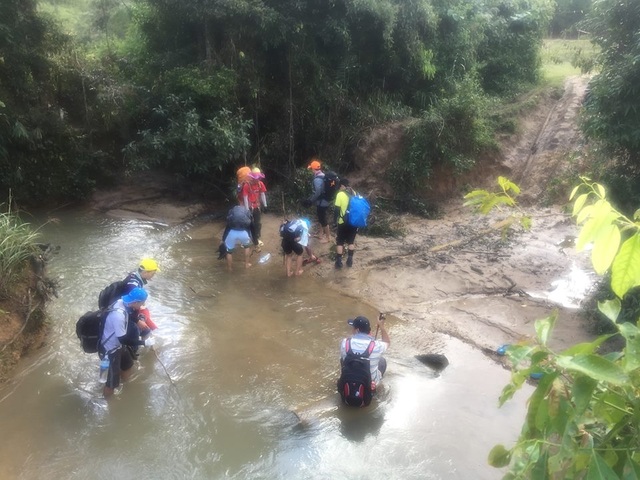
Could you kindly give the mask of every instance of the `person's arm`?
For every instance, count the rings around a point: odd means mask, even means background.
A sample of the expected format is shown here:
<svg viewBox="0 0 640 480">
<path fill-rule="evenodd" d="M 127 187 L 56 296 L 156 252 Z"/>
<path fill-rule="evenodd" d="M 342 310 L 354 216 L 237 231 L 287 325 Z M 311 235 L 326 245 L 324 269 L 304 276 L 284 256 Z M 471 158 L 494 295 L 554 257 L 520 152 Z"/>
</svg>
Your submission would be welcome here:
<svg viewBox="0 0 640 480">
<path fill-rule="evenodd" d="M 382 341 L 390 345 L 390 338 L 387 331 L 385 327 L 385 321 L 384 317 L 378 319 L 377 323 L 381 336 Z"/>
<path fill-rule="evenodd" d="M 267 203 L 266 196 L 265 192 L 261 192 L 260 195 L 260 199 L 262 204 L 264 208 L 267 208 Z"/>
<path fill-rule="evenodd" d="M 324 182 L 322 177 L 318 176 L 316 176 L 313 181 L 313 193 L 309 199 L 312 203 L 317 201 L 319 199 L 323 192 L 323 186 Z"/>
</svg>

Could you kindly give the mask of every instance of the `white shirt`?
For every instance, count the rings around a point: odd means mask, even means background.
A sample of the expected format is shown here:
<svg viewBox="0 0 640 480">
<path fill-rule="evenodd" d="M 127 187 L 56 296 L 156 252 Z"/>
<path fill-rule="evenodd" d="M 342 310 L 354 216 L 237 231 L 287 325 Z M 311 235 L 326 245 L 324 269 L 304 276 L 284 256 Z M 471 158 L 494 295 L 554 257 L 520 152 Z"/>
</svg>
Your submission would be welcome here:
<svg viewBox="0 0 640 480">
<path fill-rule="evenodd" d="M 370 362 L 371 375 L 372 381 L 378 384 L 382 379 L 382 375 L 378 369 L 379 361 L 382 355 L 387 349 L 389 344 L 380 340 L 376 340 L 374 348 L 369 358 Z M 351 350 L 355 353 L 363 353 L 368 348 L 369 344 L 373 339 L 371 336 L 363 333 L 357 333 L 351 337 Z M 342 340 L 340 350 L 342 359 L 346 358 L 346 338 Z"/>
</svg>

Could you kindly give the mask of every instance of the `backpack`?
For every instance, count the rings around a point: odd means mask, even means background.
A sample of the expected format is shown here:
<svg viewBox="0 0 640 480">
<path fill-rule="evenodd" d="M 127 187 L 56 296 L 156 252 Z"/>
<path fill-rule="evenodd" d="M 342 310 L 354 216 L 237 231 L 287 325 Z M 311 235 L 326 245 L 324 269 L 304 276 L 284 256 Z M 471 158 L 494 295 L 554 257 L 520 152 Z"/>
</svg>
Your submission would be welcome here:
<svg viewBox="0 0 640 480">
<path fill-rule="evenodd" d="M 350 196 L 349 203 L 344 218 L 345 222 L 353 227 L 362 228 L 366 227 L 371 208 L 368 200 L 359 194 L 354 192 L 354 194 Z"/>
<path fill-rule="evenodd" d="M 369 358 L 375 346 L 375 342 L 372 340 L 367 348 L 364 352 L 359 354 L 354 352 L 351 348 L 351 338 L 347 338 L 345 347 L 346 349 L 346 355 L 342 363 L 341 374 L 338 384 L 338 390 L 344 403 L 349 406 L 360 407 L 368 406 L 372 398 L 372 382 Z"/>
<path fill-rule="evenodd" d="M 244 230 L 250 227 L 252 221 L 251 214 L 245 207 L 240 205 L 235 205 L 229 212 L 227 218 L 227 223 L 231 229 L 236 230 Z"/>
<path fill-rule="evenodd" d="M 340 181 L 339 177 L 335 172 L 331 171 L 327 171 L 324 175 L 323 182 L 323 191 L 322 198 L 330 203 L 334 201 L 338 190 L 340 186 Z"/>
<path fill-rule="evenodd" d="M 299 220 L 288 220 L 280 226 L 280 236 L 284 239 L 294 241 L 298 238 L 302 236 L 303 230 L 302 222 Z"/>
<path fill-rule="evenodd" d="M 129 276 L 123 280 L 113 282 L 102 290 L 99 295 L 98 302 L 98 306 L 101 310 L 106 308 L 113 304 L 117 300 L 121 298 L 125 293 L 127 284 Z"/>
<path fill-rule="evenodd" d="M 76 323 L 76 333 L 80 341 L 82 349 L 86 353 L 95 353 L 99 351 L 99 344 L 104 328 L 104 324 L 107 314 L 113 309 L 101 309 L 96 311 L 90 311 L 81 316 Z"/>
</svg>

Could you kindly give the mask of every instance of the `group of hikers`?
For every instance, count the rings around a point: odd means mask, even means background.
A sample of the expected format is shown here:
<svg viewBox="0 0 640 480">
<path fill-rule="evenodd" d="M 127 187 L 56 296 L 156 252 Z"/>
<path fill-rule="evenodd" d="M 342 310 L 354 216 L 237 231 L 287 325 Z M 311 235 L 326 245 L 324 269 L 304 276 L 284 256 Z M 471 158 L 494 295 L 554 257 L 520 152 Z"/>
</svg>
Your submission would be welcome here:
<svg viewBox="0 0 640 480">
<path fill-rule="evenodd" d="M 348 221 L 350 202 L 355 195 L 348 178 L 340 178 L 333 172 L 323 171 L 321 162 L 315 158 L 309 164 L 307 168 L 313 171 L 312 194 L 301 202 L 305 208 L 315 205 L 320 231 L 320 243 L 328 243 L 331 239 L 330 218 L 336 229 L 336 246 L 335 269 L 343 268 L 343 257 L 346 249 L 346 267 L 352 267 L 355 248 L 355 240 L 359 227 Z M 227 269 L 232 270 L 234 249 L 239 245 L 243 251 L 245 268 L 249 268 L 252 251 L 260 252 L 263 245 L 261 238 L 261 214 L 267 207 L 266 187 L 263 181 L 265 177 L 260 168 L 243 166 L 237 172 L 237 204 L 229 210 L 225 228 L 218 251 L 220 259 L 226 259 Z M 309 243 L 311 224 L 308 218 L 292 218 L 284 221 L 280 227 L 281 245 L 284 255 L 285 273 L 289 276 L 303 274 L 302 266 L 307 263 L 319 263 L 320 259 L 314 254 Z M 308 258 L 303 258 L 305 251 Z"/>
<path fill-rule="evenodd" d="M 122 381 L 129 377 L 141 346 L 151 347 L 156 343 L 151 331 L 157 328 L 145 306 L 148 296 L 145 285 L 159 270 L 157 262 L 149 257 L 141 260 L 136 271 L 130 273 L 125 278 L 106 287 L 99 295 L 100 312 L 105 312 L 98 337 L 97 349 L 104 372 L 103 394 L 105 398 L 111 397 Z M 375 336 L 371 336 L 371 324 L 365 316 L 358 316 L 347 321 L 353 330 L 351 336 L 343 339 L 340 348 L 341 375 L 336 386 L 344 404 L 360 407 L 368 405 L 386 370 L 386 361 L 382 355 L 391 343 L 384 322 L 384 316 L 380 315 L 377 321 Z M 251 246 L 259 252 L 263 244 L 261 240 L 261 211 L 267 207 L 266 188 L 262 181 L 265 177 L 258 167 L 242 167 L 238 172 L 238 204 L 230 210 L 219 250 L 221 259 L 226 258 L 228 270 L 232 268 L 232 252 L 238 243 L 243 247 L 246 268 L 250 266 L 249 261 Z M 354 241 L 358 229 L 344 220 L 349 203 L 349 180 L 328 178 L 318 160 L 313 160 L 308 167 L 314 174 L 312 195 L 303 201 L 304 206 L 316 205 L 318 218 L 321 228 L 321 243 L 330 242 L 329 214 L 332 201 L 335 206 L 334 220 L 337 225 L 337 253 L 335 268 L 342 268 L 342 256 L 346 245 L 347 251 L 346 267 L 351 267 L 353 263 Z M 309 246 L 310 220 L 296 218 L 283 223 L 280 228 L 287 276 L 302 274 L 303 252 L 307 253 L 309 261 L 319 261 Z"/>
</svg>

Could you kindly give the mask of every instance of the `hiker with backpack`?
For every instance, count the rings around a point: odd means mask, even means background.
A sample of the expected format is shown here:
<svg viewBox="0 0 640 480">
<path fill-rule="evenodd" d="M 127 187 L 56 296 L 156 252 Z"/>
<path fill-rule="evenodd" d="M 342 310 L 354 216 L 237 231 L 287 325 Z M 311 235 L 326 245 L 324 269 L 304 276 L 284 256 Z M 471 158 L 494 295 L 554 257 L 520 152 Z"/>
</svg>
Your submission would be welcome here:
<svg viewBox="0 0 640 480">
<path fill-rule="evenodd" d="M 303 253 L 306 251 L 309 257 L 308 260 L 318 262 L 318 258 L 313 253 L 309 245 L 309 235 L 310 221 L 307 219 L 295 219 L 291 220 L 286 220 L 280 227 L 280 234 L 282 238 L 281 244 L 285 257 L 285 274 L 289 277 L 295 274 L 296 276 L 300 275 L 304 272 L 302 268 L 303 264 Z M 295 267 L 295 272 L 292 267 Z"/>
<path fill-rule="evenodd" d="M 340 356 L 341 374 L 337 384 L 338 391 L 342 400 L 346 405 L 360 407 L 368 406 L 386 370 L 387 364 L 386 360 L 382 355 L 388 348 L 390 344 L 390 339 L 384 324 L 384 315 L 380 314 L 378 318 L 375 337 L 371 337 L 371 328 L 369 320 L 363 316 L 359 316 L 346 322 L 353 328 L 353 335 L 342 340 L 340 350 Z M 380 332 L 382 340 L 377 340 L 378 331 Z"/>
<path fill-rule="evenodd" d="M 157 262 L 151 258 L 143 258 L 140 262 L 136 271 L 130 272 L 123 280 L 114 282 L 106 287 L 100 292 L 98 300 L 98 305 L 100 309 L 104 309 L 110 306 L 116 301 L 131 291 L 135 288 L 144 288 L 150 279 L 151 280 L 159 270 Z M 143 339 L 147 338 L 153 330 L 157 329 L 157 325 L 151 319 L 150 313 L 146 308 L 141 310 L 139 314 L 134 317 L 129 318 L 128 331 L 128 336 L 133 338 L 140 337 Z M 137 349 L 134 349 L 134 356 Z"/>
<path fill-rule="evenodd" d="M 307 168 L 312 170 L 314 175 L 312 183 L 313 192 L 310 197 L 302 201 L 303 206 L 308 207 L 314 204 L 316 205 L 318 222 L 320 223 L 321 228 L 320 243 L 328 243 L 331 237 L 330 228 L 328 221 L 328 216 L 334 213 L 328 211 L 334 207 L 332 207 L 339 183 L 339 177 L 333 172 L 323 172 L 321 168 L 321 163 L 317 159 L 310 162 Z"/>
<path fill-rule="evenodd" d="M 250 210 L 241 205 L 236 205 L 229 210 L 225 230 L 222 237 L 222 242 L 219 249 L 220 254 L 219 258 L 226 258 L 227 271 L 232 271 L 233 255 L 234 250 L 237 244 L 240 244 L 244 252 L 245 269 L 252 266 L 249 262 L 253 240 L 252 237 L 252 224 L 253 218 Z"/>
<path fill-rule="evenodd" d="M 109 363 L 107 377 L 103 392 L 105 398 L 110 398 L 120 383 L 121 377 L 124 381 L 129 378 L 134 361 L 131 348 L 141 346 L 153 346 L 156 340 L 152 337 L 142 340 L 138 337 L 133 337 L 127 334 L 127 329 L 130 317 L 137 318 L 138 313 L 149 296 L 143 288 L 135 287 L 128 293 L 111 305 L 104 321 L 98 347 L 98 352 L 101 359 L 108 359 Z"/>
<path fill-rule="evenodd" d="M 347 245 L 347 254 L 346 267 L 352 267 L 353 263 L 353 258 L 355 247 L 355 239 L 359 229 L 348 222 L 347 213 L 349 208 L 350 198 L 354 193 L 350 186 L 349 180 L 345 178 L 341 178 L 340 188 L 335 200 L 335 207 L 338 214 L 336 240 L 336 251 L 335 268 L 339 269 L 343 267 L 342 261 L 344 252 L 345 245 Z"/>
<path fill-rule="evenodd" d="M 263 245 L 261 239 L 261 209 L 267 209 L 266 191 L 267 192 L 265 185 L 262 180 L 265 176 L 258 167 L 254 167 L 247 175 L 245 180 L 242 184 L 239 196 L 240 204 L 251 211 L 253 222 L 252 238 L 257 252 L 260 252 Z"/>
</svg>

